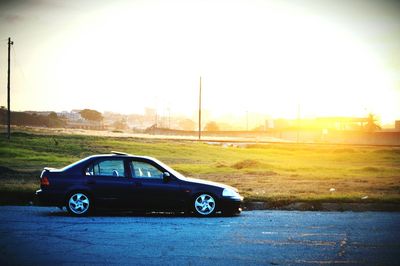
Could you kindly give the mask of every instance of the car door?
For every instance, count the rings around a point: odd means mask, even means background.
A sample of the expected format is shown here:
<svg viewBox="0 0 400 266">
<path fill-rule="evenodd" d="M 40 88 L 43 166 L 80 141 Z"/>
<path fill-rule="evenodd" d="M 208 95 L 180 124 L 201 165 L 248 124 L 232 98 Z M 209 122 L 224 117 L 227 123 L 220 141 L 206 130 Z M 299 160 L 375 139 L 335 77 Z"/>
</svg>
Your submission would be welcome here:
<svg viewBox="0 0 400 266">
<path fill-rule="evenodd" d="M 153 161 L 140 159 L 132 159 L 130 162 L 130 171 L 135 184 L 134 190 L 136 203 L 139 208 L 155 210 L 168 210 L 181 209 L 184 201 L 179 180 L 173 177 L 166 182 L 163 179 L 164 169 Z"/>
<path fill-rule="evenodd" d="M 103 158 L 95 161 L 88 166 L 85 172 L 87 185 L 94 196 L 95 203 L 100 207 L 122 209 L 130 207 L 132 191 L 131 190 L 133 183 L 128 177 L 124 159 L 120 158 Z"/>
</svg>

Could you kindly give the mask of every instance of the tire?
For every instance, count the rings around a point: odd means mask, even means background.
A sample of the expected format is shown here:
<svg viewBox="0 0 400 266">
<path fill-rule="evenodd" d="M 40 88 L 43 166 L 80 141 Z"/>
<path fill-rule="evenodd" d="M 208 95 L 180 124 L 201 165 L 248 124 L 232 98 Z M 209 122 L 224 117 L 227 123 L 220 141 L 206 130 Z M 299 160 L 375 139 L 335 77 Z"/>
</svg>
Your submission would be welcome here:
<svg viewBox="0 0 400 266">
<path fill-rule="evenodd" d="M 71 215 L 76 216 L 86 216 L 90 213 L 93 208 L 93 203 L 90 197 L 87 192 L 83 192 L 79 191 L 78 192 L 74 192 L 69 195 L 66 202 L 66 206 L 67 210 Z"/>
<path fill-rule="evenodd" d="M 193 209 L 194 213 L 196 216 L 205 217 L 214 215 L 216 211 L 216 199 L 212 195 L 205 193 L 203 193 L 196 196 L 193 201 Z"/>
</svg>

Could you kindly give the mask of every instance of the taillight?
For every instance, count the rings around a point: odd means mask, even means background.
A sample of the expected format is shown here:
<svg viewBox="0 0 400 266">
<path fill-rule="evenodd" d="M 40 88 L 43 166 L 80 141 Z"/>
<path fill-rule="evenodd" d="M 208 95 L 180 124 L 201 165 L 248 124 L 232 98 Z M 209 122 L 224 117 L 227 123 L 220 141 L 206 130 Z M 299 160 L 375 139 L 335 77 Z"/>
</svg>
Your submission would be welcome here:
<svg viewBox="0 0 400 266">
<path fill-rule="evenodd" d="M 46 176 L 42 176 L 40 180 L 40 181 L 41 186 L 49 186 L 50 184 L 50 183 L 47 177 Z"/>
</svg>

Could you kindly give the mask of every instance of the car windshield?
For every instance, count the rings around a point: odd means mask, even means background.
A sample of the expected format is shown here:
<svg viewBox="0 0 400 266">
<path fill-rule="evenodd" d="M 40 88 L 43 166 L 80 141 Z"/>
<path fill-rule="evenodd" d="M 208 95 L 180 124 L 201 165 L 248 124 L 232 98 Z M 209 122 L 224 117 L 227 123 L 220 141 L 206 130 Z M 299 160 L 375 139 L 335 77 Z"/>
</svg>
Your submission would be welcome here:
<svg viewBox="0 0 400 266">
<path fill-rule="evenodd" d="M 186 178 L 186 177 L 177 171 L 173 169 L 167 165 L 162 162 L 158 160 L 153 158 L 154 161 L 177 178 L 185 180 Z"/>
</svg>

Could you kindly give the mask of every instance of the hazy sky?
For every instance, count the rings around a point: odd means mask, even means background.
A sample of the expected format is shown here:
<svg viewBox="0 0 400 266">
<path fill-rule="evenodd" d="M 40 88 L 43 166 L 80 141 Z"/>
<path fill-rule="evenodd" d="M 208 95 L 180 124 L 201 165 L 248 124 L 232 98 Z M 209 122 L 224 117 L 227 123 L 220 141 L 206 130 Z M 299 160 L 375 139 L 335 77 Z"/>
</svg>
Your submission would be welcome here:
<svg viewBox="0 0 400 266">
<path fill-rule="evenodd" d="M 15 0 L 3 1 L 0 6 L 0 105 L 6 105 L 6 74 L 7 38 L 11 37 L 15 43 L 12 50 L 12 109 L 17 110 L 66 110 L 88 108 L 126 113 L 142 112 L 145 106 L 156 108 L 162 113 L 169 108 L 171 112 L 191 115 L 197 110 L 199 75 L 203 77 L 203 106 L 215 116 L 227 114 L 242 115 L 247 111 L 263 113 L 272 117 L 296 117 L 299 104 L 302 117 L 333 116 L 365 116 L 370 112 L 378 114 L 385 123 L 400 118 L 400 6 L 396 1 L 342 0 L 286 1 L 248 0 L 226 1 L 215 0 L 205 1 L 156 1 L 152 0 L 132 1 Z"/>
</svg>

